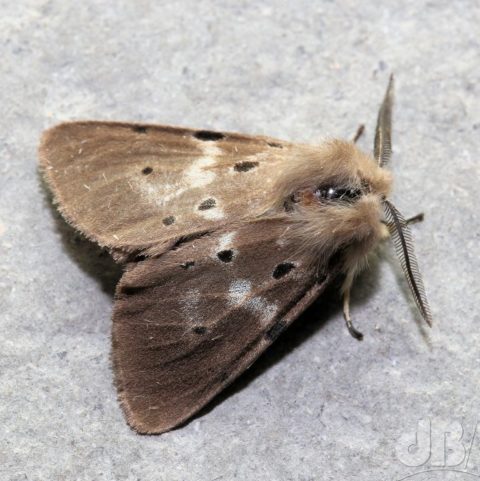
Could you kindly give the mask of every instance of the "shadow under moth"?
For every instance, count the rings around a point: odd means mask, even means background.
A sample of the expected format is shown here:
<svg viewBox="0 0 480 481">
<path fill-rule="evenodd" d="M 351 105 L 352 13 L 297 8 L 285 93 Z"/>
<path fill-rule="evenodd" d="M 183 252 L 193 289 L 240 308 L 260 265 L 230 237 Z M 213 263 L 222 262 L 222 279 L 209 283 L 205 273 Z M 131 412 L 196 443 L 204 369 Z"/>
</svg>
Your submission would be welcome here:
<svg viewBox="0 0 480 481">
<path fill-rule="evenodd" d="M 266 137 L 153 125 L 91 121 L 63 123 L 43 133 L 39 153 L 42 171 L 64 218 L 91 240 L 108 249 L 116 261 L 124 265 L 124 273 L 116 288 L 112 335 L 114 372 L 120 401 L 129 424 L 140 433 L 159 433 L 172 429 L 192 416 L 253 363 L 290 323 L 311 304 L 336 276 L 343 276 L 344 315 L 351 335 L 361 339 L 349 316 L 350 289 L 355 276 L 365 264 L 367 256 L 381 240 L 391 237 L 414 299 L 425 321 L 431 325 L 431 316 L 412 246 L 408 223 L 388 199 L 392 177 L 384 168 L 391 156 L 391 119 L 393 96 L 392 76 L 378 114 L 373 156 L 361 152 L 353 141 L 331 140 L 318 145 L 303 145 Z"/>
</svg>

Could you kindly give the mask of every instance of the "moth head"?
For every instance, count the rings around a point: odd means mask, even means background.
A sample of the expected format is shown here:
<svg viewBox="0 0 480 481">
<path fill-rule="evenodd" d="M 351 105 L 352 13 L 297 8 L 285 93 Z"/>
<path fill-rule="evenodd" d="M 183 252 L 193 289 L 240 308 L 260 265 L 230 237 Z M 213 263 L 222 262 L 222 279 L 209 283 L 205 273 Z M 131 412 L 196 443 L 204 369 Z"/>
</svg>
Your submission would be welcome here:
<svg viewBox="0 0 480 481">
<path fill-rule="evenodd" d="M 392 178 L 391 174 L 379 166 L 373 157 L 361 151 L 351 142 L 332 140 L 318 147 L 305 147 L 291 162 L 292 166 L 279 189 L 281 193 L 281 207 L 290 220 L 292 234 L 300 238 L 301 249 L 315 250 L 314 257 L 321 263 L 326 263 L 335 253 L 342 252 L 342 270 L 348 271 L 364 259 L 366 255 L 385 234 L 385 226 L 382 222 L 383 214 L 382 203 L 391 191 Z"/>
<path fill-rule="evenodd" d="M 353 142 L 334 140 L 317 147 L 303 147 L 291 161 L 282 183 L 278 186 L 283 209 L 291 222 L 290 235 L 295 236 L 297 245 L 314 252 L 312 256 L 324 268 L 331 259 L 335 259 L 340 269 L 345 275 L 344 292 L 349 291 L 356 272 L 366 263 L 367 255 L 381 240 L 390 237 L 416 304 L 427 323 L 431 325 L 431 315 L 418 268 L 408 223 L 388 199 L 391 190 L 392 176 L 385 168 L 391 156 L 391 116 L 393 100 L 393 78 L 392 76 L 379 111 L 375 136 L 373 156 L 362 152 Z"/>
</svg>

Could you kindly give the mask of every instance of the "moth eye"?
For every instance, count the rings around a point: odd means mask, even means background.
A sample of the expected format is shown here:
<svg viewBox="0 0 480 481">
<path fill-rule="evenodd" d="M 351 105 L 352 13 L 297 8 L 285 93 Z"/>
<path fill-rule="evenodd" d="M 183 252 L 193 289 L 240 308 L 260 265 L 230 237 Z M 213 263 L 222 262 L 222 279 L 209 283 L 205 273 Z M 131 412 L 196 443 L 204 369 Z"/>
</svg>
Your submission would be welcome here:
<svg viewBox="0 0 480 481">
<path fill-rule="evenodd" d="M 132 127 L 132 130 L 137 133 L 141 133 L 143 134 L 147 133 L 147 127 L 142 125 L 136 125 Z"/>
<path fill-rule="evenodd" d="M 146 167 L 142 170 L 142 174 L 147 175 L 151 174 L 153 171 L 154 170 L 150 167 Z"/>
<path fill-rule="evenodd" d="M 362 195 L 362 191 L 359 189 L 328 186 L 329 187 L 325 187 L 319 188 L 313 193 L 318 199 L 330 201 L 335 200 L 342 200 L 351 201 L 356 199 Z"/>
</svg>

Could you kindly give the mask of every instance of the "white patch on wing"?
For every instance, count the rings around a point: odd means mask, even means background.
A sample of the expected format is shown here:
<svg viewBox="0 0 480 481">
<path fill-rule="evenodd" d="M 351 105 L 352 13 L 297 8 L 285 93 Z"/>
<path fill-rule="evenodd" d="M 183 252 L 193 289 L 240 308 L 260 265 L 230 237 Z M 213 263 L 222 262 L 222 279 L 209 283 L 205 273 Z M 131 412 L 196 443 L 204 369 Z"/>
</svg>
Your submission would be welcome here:
<svg viewBox="0 0 480 481">
<path fill-rule="evenodd" d="M 177 177 L 168 172 L 152 177 L 147 180 L 142 178 L 135 182 L 135 186 L 146 200 L 160 207 L 164 206 L 190 189 L 195 188 L 203 188 L 215 180 L 217 174 L 208 168 L 216 164 L 216 158 L 222 153 L 221 149 L 214 145 L 202 143 L 202 155 L 199 157 L 184 171 L 183 176 L 178 176 L 178 182 L 169 183 Z M 203 213 L 203 217 L 207 219 L 219 219 L 225 216 L 220 210 L 215 213 Z"/>
<path fill-rule="evenodd" d="M 182 312 L 189 322 L 193 323 L 202 322 L 202 319 L 197 319 L 198 313 L 198 307 L 200 303 L 201 297 L 201 293 L 200 289 L 196 288 L 190 288 L 185 292 L 185 296 L 180 301 L 180 306 Z"/>
<path fill-rule="evenodd" d="M 250 294 L 252 286 L 251 282 L 247 280 L 237 279 L 230 284 L 229 291 L 229 300 L 231 304 L 237 306 L 243 303 L 247 298 Z"/>
<path fill-rule="evenodd" d="M 232 252 L 232 260 L 236 255 L 236 251 L 232 248 L 234 247 L 233 243 L 237 232 L 233 230 L 232 232 L 228 232 L 221 235 L 218 240 L 217 244 L 213 246 L 213 249 L 211 253 L 212 258 L 218 261 L 219 259 L 218 254 L 224 251 L 231 250 Z M 223 262 L 229 262 L 228 260 Z"/>
<path fill-rule="evenodd" d="M 224 214 L 223 210 L 218 208 L 213 208 L 215 209 L 211 209 L 202 211 L 196 211 L 204 218 L 210 220 L 216 220 L 224 218 Z"/>
<path fill-rule="evenodd" d="M 258 315 L 262 324 L 268 324 L 277 312 L 279 306 L 275 303 L 271 303 L 261 296 L 250 297 L 252 290 L 252 285 L 250 281 L 242 279 L 238 279 L 231 283 L 229 289 L 229 300 L 230 304 L 236 307 L 241 306 L 250 311 Z"/>
<path fill-rule="evenodd" d="M 185 180 L 190 188 L 197 188 L 204 187 L 212 182 L 216 178 L 216 173 L 206 169 L 216 163 L 216 157 L 221 154 L 221 149 L 214 145 L 206 144 L 203 147 L 203 156 L 197 159 L 185 172 Z"/>
<path fill-rule="evenodd" d="M 278 305 L 275 303 L 269 303 L 265 298 L 261 297 L 254 297 L 248 301 L 246 307 L 250 308 L 253 312 L 257 313 L 260 317 L 262 324 L 267 324 L 273 318 L 276 313 L 278 309 Z"/>
<path fill-rule="evenodd" d="M 148 181 L 142 179 L 136 183 L 136 187 L 140 190 L 141 193 L 148 201 L 153 203 L 160 207 L 162 207 L 175 198 L 184 193 L 188 189 L 172 184 L 163 184 L 160 179 L 154 182 Z"/>
<path fill-rule="evenodd" d="M 233 231 L 224 234 L 220 236 L 216 249 L 218 251 L 226 250 L 228 248 L 232 247 L 233 240 L 237 232 Z"/>
<path fill-rule="evenodd" d="M 187 189 L 185 188 L 178 188 L 167 195 L 163 195 L 161 199 L 161 205 L 164 205 L 173 199 L 179 196 L 184 193 Z M 168 187 L 172 187 L 170 186 L 165 186 Z"/>
</svg>

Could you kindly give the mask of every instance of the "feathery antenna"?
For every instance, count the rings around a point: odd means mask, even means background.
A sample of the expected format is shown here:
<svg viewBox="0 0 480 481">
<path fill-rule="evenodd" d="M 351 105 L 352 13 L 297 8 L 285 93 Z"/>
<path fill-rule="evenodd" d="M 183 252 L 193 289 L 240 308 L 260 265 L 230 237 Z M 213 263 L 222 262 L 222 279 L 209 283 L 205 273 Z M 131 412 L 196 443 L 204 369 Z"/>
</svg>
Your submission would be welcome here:
<svg viewBox="0 0 480 481">
<path fill-rule="evenodd" d="M 385 214 L 388 228 L 390 232 L 398 258 L 417 306 L 422 316 L 430 327 L 432 324 L 432 318 L 423 283 L 419 270 L 417 260 L 414 252 L 413 243 L 408 223 L 391 202 L 385 199 L 383 203 L 385 210 Z"/>
<path fill-rule="evenodd" d="M 392 114 L 393 100 L 394 78 L 393 74 L 391 74 L 386 92 L 378 113 L 377 124 L 375 133 L 374 148 L 374 157 L 380 166 L 382 167 L 389 162 L 391 156 L 392 146 Z"/>
</svg>

